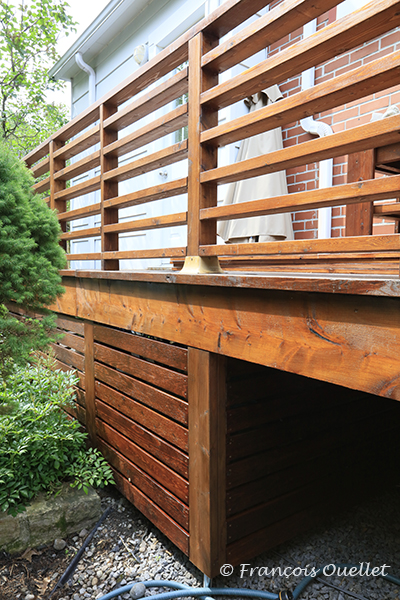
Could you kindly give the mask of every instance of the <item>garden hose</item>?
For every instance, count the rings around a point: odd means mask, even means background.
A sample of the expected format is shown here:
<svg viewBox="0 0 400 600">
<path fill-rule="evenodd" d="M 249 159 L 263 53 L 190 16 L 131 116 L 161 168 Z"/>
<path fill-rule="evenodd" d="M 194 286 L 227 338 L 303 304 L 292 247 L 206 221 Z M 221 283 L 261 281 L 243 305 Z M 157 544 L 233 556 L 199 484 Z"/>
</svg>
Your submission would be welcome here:
<svg viewBox="0 0 400 600">
<path fill-rule="evenodd" d="M 194 588 L 177 582 L 161 580 L 154 580 L 146 582 L 142 582 L 146 588 L 161 587 L 171 588 L 175 591 L 164 592 L 154 595 L 155 600 L 174 600 L 178 598 L 214 596 L 233 596 L 245 598 L 258 598 L 264 600 L 297 600 L 306 588 L 316 577 L 307 576 L 299 583 L 293 592 L 287 590 L 283 590 L 278 593 L 273 593 L 266 591 L 255 590 L 239 588 L 214 588 L 210 587 Z M 101 597 L 97 600 L 110 600 L 122 594 L 129 592 L 133 586 L 140 582 L 135 582 L 116 589 Z M 379 576 L 394 584 L 400 586 L 400 578 L 385 574 Z M 334 567 L 343 568 L 352 568 L 360 565 L 351 564 L 335 564 Z M 320 567 L 316 572 L 316 576 L 324 573 L 324 569 L 330 565 L 324 567 Z"/>
</svg>

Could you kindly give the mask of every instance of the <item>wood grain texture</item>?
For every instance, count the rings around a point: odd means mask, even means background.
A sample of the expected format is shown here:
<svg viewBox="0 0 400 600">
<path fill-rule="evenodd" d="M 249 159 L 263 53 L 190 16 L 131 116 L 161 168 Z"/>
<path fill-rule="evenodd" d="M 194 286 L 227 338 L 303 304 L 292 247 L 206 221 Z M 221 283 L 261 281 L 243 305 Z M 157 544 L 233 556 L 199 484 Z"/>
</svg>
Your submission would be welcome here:
<svg viewBox="0 0 400 600">
<path fill-rule="evenodd" d="M 96 419 L 95 388 L 94 355 L 94 349 L 93 322 L 85 322 L 84 327 L 84 360 L 85 371 L 86 424 L 86 428 L 91 442 L 95 447 L 97 442 Z"/>
<path fill-rule="evenodd" d="M 74 139 L 69 141 L 69 143 L 60 148 L 55 154 L 55 158 L 58 158 L 66 160 L 76 155 L 100 142 L 100 125 L 97 124 Z M 77 133 L 81 131 L 85 128 L 83 126 L 82 129 L 77 129 Z M 67 126 L 73 124 L 74 118 Z M 63 136 L 58 135 L 57 138 Z M 62 130 L 57 133 L 60 134 Z"/>
<path fill-rule="evenodd" d="M 226 409 L 225 400 L 226 372 L 224 358 L 193 348 L 188 350 L 189 395 L 189 530 L 190 534 L 189 547 L 189 558 L 203 572 L 210 577 L 214 577 L 225 560 L 226 537 L 225 490 Z"/>
<path fill-rule="evenodd" d="M 168 182 L 123 195 L 114 197 L 104 202 L 105 207 L 125 208 L 130 206 L 134 206 L 145 203 L 164 198 L 168 198 L 185 193 L 187 190 L 187 177 Z"/>
<path fill-rule="evenodd" d="M 195 340 L 198 346 L 211 352 L 239 358 L 380 395 L 400 399 L 400 365 L 393 360 L 400 342 L 400 318 L 397 299 L 380 297 L 335 295 L 255 289 L 222 288 L 139 282 L 96 279 L 81 279 L 78 288 L 66 297 L 64 306 L 69 314 L 68 305 L 76 316 L 189 345 Z M 230 276 L 230 285 L 235 284 Z M 331 369 L 325 369 L 328 362 Z"/>
<path fill-rule="evenodd" d="M 345 232 L 346 236 L 353 236 L 372 235 L 372 229 L 374 208 L 371 202 L 361 202 L 361 203 L 346 206 L 346 227 Z M 348 155 L 347 182 L 362 182 L 366 180 L 370 180 L 374 178 L 375 170 L 375 153 L 374 148 L 366 151 Z"/>
<path fill-rule="evenodd" d="M 87 172 L 92 169 L 100 165 L 100 152 L 101 151 L 97 150 L 89 155 L 77 161 L 70 165 L 59 170 L 53 177 L 57 180 L 61 180 L 65 181 L 70 180 L 74 177 Z"/>
<path fill-rule="evenodd" d="M 119 251 L 119 238 L 117 233 L 105 231 L 105 226 L 119 222 L 118 208 L 106 206 L 105 201 L 118 195 L 119 186 L 117 181 L 106 181 L 104 177 L 105 173 L 118 167 L 118 158 L 110 155 L 106 155 L 106 147 L 118 140 L 118 132 L 104 127 L 104 123 L 106 119 L 117 112 L 117 105 L 109 103 L 100 105 L 100 159 L 101 181 L 101 195 L 100 199 L 101 209 L 101 251 Z M 119 259 L 102 259 L 100 267 L 104 270 L 119 270 Z"/>
</svg>

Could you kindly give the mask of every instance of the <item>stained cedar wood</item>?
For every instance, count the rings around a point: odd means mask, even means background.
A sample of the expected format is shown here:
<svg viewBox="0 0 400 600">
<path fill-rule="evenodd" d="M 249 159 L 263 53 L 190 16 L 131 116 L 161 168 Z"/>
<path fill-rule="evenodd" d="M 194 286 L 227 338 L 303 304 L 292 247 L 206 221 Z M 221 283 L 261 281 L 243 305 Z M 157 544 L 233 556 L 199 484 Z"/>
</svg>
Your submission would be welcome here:
<svg viewBox="0 0 400 600">
<path fill-rule="evenodd" d="M 84 371 L 84 357 L 78 353 L 53 343 L 51 346 L 55 353 L 56 358 L 68 365 L 75 367 L 81 371 Z"/>
<path fill-rule="evenodd" d="M 101 212 L 101 206 L 100 202 L 95 204 L 91 205 L 77 209 L 60 213 L 59 212 L 58 217 L 59 221 L 70 221 L 82 218 L 83 217 L 92 216 Z"/>
<path fill-rule="evenodd" d="M 361 413 L 352 421 L 343 420 L 339 436 L 337 429 L 317 432 L 314 436 L 288 444 L 284 448 L 278 447 L 242 459 L 227 466 L 227 478 L 226 482 L 228 490 L 255 480 L 259 478 L 259 465 L 263 466 L 264 475 L 280 471 L 317 456 L 331 456 L 343 445 L 343 440 L 350 439 L 355 444 L 367 439 L 372 439 L 374 435 L 390 430 L 393 426 L 394 419 L 398 418 L 398 406 L 393 408 L 383 409 L 376 408 L 375 413 L 365 418 Z"/>
<path fill-rule="evenodd" d="M 84 358 L 85 386 L 86 428 L 91 442 L 95 447 L 97 442 L 96 419 L 95 390 L 94 356 L 94 349 L 93 326 L 93 322 L 85 322 L 84 329 L 84 349 L 85 353 Z"/>
<path fill-rule="evenodd" d="M 187 504 L 188 502 L 188 484 L 187 480 L 139 446 L 100 419 L 97 419 L 96 424 L 98 437 L 101 438 L 111 446 L 117 448 L 125 456 L 140 468 L 147 473 L 180 499 Z"/>
<path fill-rule="evenodd" d="M 189 41 L 189 81 L 188 102 L 190 106 L 188 128 L 188 139 L 190 140 L 188 148 L 188 160 L 189 164 L 188 179 L 188 248 L 187 252 L 189 256 L 198 256 L 199 244 L 216 243 L 216 223 L 201 224 L 199 220 L 199 212 L 201 208 L 217 205 L 217 185 L 201 185 L 200 174 L 202 170 L 213 169 L 217 166 L 217 150 L 210 146 L 200 145 L 201 132 L 210 127 L 215 127 L 218 123 L 218 112 L 201 108 L 200 103 L 201 92 L 215 86 L 218 80 L 217 73 L 201 68 L 201 58 L 205 51 L 215 46 L 216 42 L 215 38 L 209 40 L 202 32 Z"/>
<path fill-rule="evenodd" d="M 167 80 L 145 94 L 136 99 L 127 106 L 105 120 L 104 127 L 113 129 L 119 131 L 158 109 L 187 92 L 188 82 L 188 69 L 184 68 Z"/>
<path fill-rule="evenodd" d="M 188 476 L 188 459 L 187 455 L 167 442 L 162 438 L 149 431 L 125 415 L 115 410 L 108 405 L 96 398 L 96 413 L 97 417 L 129 439 L 131 443 L 145 451 L 150 455 L 169 467 L 172 471 L 177 473 L 186 480 Z M 171 471 L 171 479 L 175 478 Z"/>
<path fill-rule="evenodd" d="M 65 160 L 71 158 L 76 155 L 96 144 L 100 142 L 100 124 L 93 126 L 90 130 L 84 132 L 80 135 L 58 150 L 55 156 L 57 158 L 61 158 Z"/>
<path fill-rule="evenodd" d="M 142 250 L 120 251 L 113 252 L 113 251 L 101 253 L 102 252 L 94 253 L 72 254 L 67 254 L 67 260 L 93 260 L 110 259 L 114 258 L 119 259 L 150 258 L 168 257 L 173 258 L 181 257 L 186 255 L 186 247 L 182 247 L 180 248 L 170 248 L 164 249 L 164 248 L 152 250 Z"/>
<path fill-rule="evenodd" d="M 54 176 L 56 180 L 69 180 L 96 167 L 100 166 L 100 151 L 98 150 L 87 156 L 69 166 L 59 170 Z"/>
<path fill-rule="evenodd" d="M 236 34 L 234 40 L 230 39 L 209 52 L 203 57 L 202 65 L 216 71 L 221 72 L 243 61 L 252 55 L 286 36 L 310 21 L 324 13 L 337 4 L 337 0 L 324 0 L 316 3 L 315 0 L 284 0 L 283 2 L 248 26 Z"/>
<path fill-rule="evenodd" d="M 136 488 L 123 477 L 115 471 L 114 475 L 118 487 L 123 495 L 129 500 L 151 521 L 181 550 L 188 555 L 188 535 L 186 531 L 176 523 L 161 509 L 149 498 Z"/>
<path fill-rule="evenodd" d="M 106 206 L 104 202 L 110 198 L 118 196 L 118 182 L 114 181 L 106 181 L 103 176 L 107 171 L 115 169 L 118 165 L 118 158 L 114 156 L 106 155 L 106 147 L 110 144 L 114 143 L 118 138 L 118 132 L 104 128 L 104 123 L 106 119 L 117 112 L 117 107 L 113 104 L 102 104 L 100 108 L 100 155 L 101 183 L 101 251 L 119 251 L 119 238 L 117 233 L 105 231 L 105 226 L 108 225 L 118 223 L 119 218 L 118 209 Z M 104 270 L 119 270 L 119 259 L 102 259 L 100 267 Z"/>
<path fill-rule="evenodd" d="M 225 497 L 225 453 L 226 443 L 225 420 L 226 410 L 225 397 L 226 363 L 224 358 L 193 348 L 188 348 L 189 398 L 189 460 L 189 558 L 210 578 L 218 573 L 219 568 L 225 561 L 226 534 Z"/>
<path fill-rule="evenodd" d="M 187 104 L 184 104 L 128 135 L 107 144 L 104 149 L 105 155 L 121 156 L 166 135 L 174 132 L 187 124 L 187 120 L 188 108 Z M 117 138 L 117 131 L 115 137 Z"/>
<path fill-rule="evenodd" d="M 130 461 L 115 449 L 104 442 L 100 440 L 99 447 L 111 465 L 125 477 L 131 483 L 133 487 L 138 489 L 152 500 L 179 524 L 187 531 L 188 529 L 188 507 L 136 465 Z"/>
<path fill-rule="evenodd" d="M 400 23 L 399 0 L 382 0 L 378 3 L 371 3 L 357 11 L 325 27 L 306 39 L 296 43 L 240 74 L 202 93 L 201 100 L 202 104 L 210 103 L 214 109 L 220 109 L 239 101 L 257 90 L 263 89 L 274 84 L 278 84 L 310 67 L 323 63 L 334 57 L 360 45 L 394 28 Z"/>
<path fill-rule="evenodd" d="M 399 65 L 400 51 L 391 54 L 316 85 L 312 88 L 289 96 L 275 103 L 219 125 L 202 133 L 201 138 L 201 143 L 211 143 L 219 146 L 237 141 L 244 137 L 249 137 L 306 117 L 312 114 L 331 109 L 366 96 L 370 93 L 375 93 L 392 86 L 400 80 L 400 70 Z M 387 152 L 381 159 L 387 158 Z"/>
<path fill-rule="evenodd" d="M 76 319 L 68 317 L 64 315 L 57 315 L 57 326 L 61 329 L 68 331 L 72 331 L 78 335 L 83 336 L 84 334 L 84 322 Z"/>
<path fill-rule="evenodd" d="M 104 202 L 105 207 L 109 207 L 124 208 L 141 204 L 155 200 L 166 198 L 181 194 L 187 192 L 187 177 L 181 179 L 172 181 L 147 188 L 141 190 L 117 197 L 115 197 Z"/>
<path fill-rule="evenodd" d="M 161 388 L 171 393 L 187 399 L 187 377 L 186 375 L 141 359 L 121 351 L 96 343 L 94 344 L 94 352 L 95 360 L 133 376 L 146 382 Z"/>
<path fill-rule="evenodd" d="M 188 450 L 187 429 L 177 423 L 140 403 L 103 384 L 97 382 L 96 389 L 96 397 L 100 400 L 131 419 L 156 434 L 185 452 Z"/>
<path fill-rule="evenodd" d="M 221 206 L 201 210 L 200 219 L 205 220 L 211 219 L 226 220 L 233 218 L 242 218 L 267 214 L 275 214 L 300 210 L 321 208 L 325 206 L 340 206 L 346 203 L 350 205 L 359 204 L 362 199 L 367 200 L 361 204 L 368 204 L 368 221 L 363 228 L 366 235 L 372 228 L 372 213 L 371 202 L 391 198 L 398 192 L 400 183 L 400 174 L 382 179 L 363 180 L 352 183 L 308 191 L 294 193 L 286 195 L 238 203 L 226 206 Z M 355 237 L 362 234 L 352 226 L 349 230 L 349 235 Z M 353 220 L 362 216 L 358 210 Z"/>
<path fill-rule="evenodd" d="M 386 217 L 398 219 L 400 218 L 400 202 L 393 202 L 384 205 L 380 205 L 374 206 L 374 215 L 377 217 Z"/>
<path fill-rule="evenodd" d="M 96 342 L 100 342 L 132 353 L 168 366 L 187 372 L 187 349 L 169 344 L 161 341 L 149 339 L 129 333 L 120 331 L 110 328 L 103 327 L 99 325 L 95 325 L 94 330 L 94 338 Z"/>
<path fill-rule="evenodd" d="M 50 176 L 40 181 L 39 182 L 34 184 L 33 187 L 34 191 L 39 194 L 49 190 L 50 189 L 51 181 L 52 181 L 50 177 Z"/>
<path fill-rule="evenodd" d="M 85 351 L 85 342 L 84 338 L 78 336 L 71 333 L 67 333 L 58 329 L 58 333 L 62 334 L 62 338 L 58 341 L 61 345 L 66 346 L 77 351 L 83 355 Z"/>
<path fill-rule="evenodd" d="M 85 238 L 97 236 L 101 235 L 101 227 L 92 227 L 94 228 L 89 228 L 81 230 L 71 231 L 64 233 L 60 236 L 62 240 L 68 240 Z"/>
<path fill-rule="evenodd" d="M 85 426 L 86 418 L 86 413 L 85 409 L 80 406 L 79 404 L 75 403 L 75 405 L 73 406 L 66 405 L 63 409 L 66 413 L 78 420 L 83 426 Z"/>
<path fill-rule="evenodd" d="M 31 168 L 31 171 L 34 177 L 36 178 L 50 171 L 50 157 L 48 156 Z"/>
<path fill-rule="evenodd" d="M 116 181 L 122 181 L 161 167 L 180 161 L 187 157 L 187 140 L 183 141 L 148 155 L 125 165 L 112 170 L 104 174 L 104 179 L 107 180 L 113 179 Z"/>
<path fill-rule="evenodd" d="M 273 290 L 229 288 L 194 285 L 183 288 L 179 285 L 135 281 L 135 295 L 132 295 L 131 281 L 99 279 L 96 275 L 96 280 L 80 278 L 78 287 L 71 286 L 65 296 L 56 301 L 60 311 L 80 317 L 189 345 L 196 339 L 196 344 L 208 351 L 258 363 L 383 396 L 400 399 L 399 373 L 398 366 L 393 360 L 399 343 L 400 316 L 396 299 L 381 297 L 336 294 L 334 303 L 329 294 L 321 294 Z"/>
<path fill-rule="evenodd" d="M 154 217 L 132 221 L 123 222 L 105 226 L 103 230 L 107 233 L 113 232 L 118 233 L 141 230 L 155 229 L 167 227 L 184 225 L 187 223 L 188 213 L 185 212 L 162 216 Z"/>
<path fill-rule="evenodd" d="M 100 189 L 100 183 L 101 179 L 99 175 L 97 175 L 80 184 L 76 184 L 64 190 L 60 191 L 55 194 L 55 199 L 58 200 L 64 200 L 64 201 L 75 198 L 93 191 Z"/>
<path fill-rule="evenodd" d="M 370 123 L 324 137 L 281 149 L 273 153 L 249 159 L 201 173 L 201 179 L 203 183 L 211 182 L 228 183 L 257 176 L 266 173 L 274 172 L 307 164 L 325 159 L 365 150 L 400 141 L 400 116 L 393 116 L 380 121 Z"/>
<path fill-rule="evenodd" d="M 78 376 L 79 380 L 77 384 L 77 385 L 81 390 L 85 390 L 85 374 L 76 369 L 75 374 Z M 55 360 L 55 364 L 57 369 L 59 369 L 63 371 L 71 371 L 71 366 L 64 363 L 56 359 Z M 84 402 L 80 404 L 82 404 L 82 406 L 84 406 Z"/>
<path fill-rule="evenodd" d="M 372 202 L 363 202 L 346 206 L 346 221 L 345 236 L 360 236 L 372 234 L 373 214 L 374 211 Z M 356 182 L 356 185 L 367 180 L 373 180 L 375 171 L 375 151 L 372 149 L 366 151 L 348 155 L 347 182 Z"/>
<path fill-rule="evenodd" d="M 186 402 L 167 393 L 160 390 L 156 389 L 149 385 L 99 363 L 95 363 L 96 387 L 100 386 L 102 382 L 117 389 L 121 392 L 146 405 L 175 420 L 183 425 L 187 425 L 188 419 L 188 407 Z"/>
</svg>

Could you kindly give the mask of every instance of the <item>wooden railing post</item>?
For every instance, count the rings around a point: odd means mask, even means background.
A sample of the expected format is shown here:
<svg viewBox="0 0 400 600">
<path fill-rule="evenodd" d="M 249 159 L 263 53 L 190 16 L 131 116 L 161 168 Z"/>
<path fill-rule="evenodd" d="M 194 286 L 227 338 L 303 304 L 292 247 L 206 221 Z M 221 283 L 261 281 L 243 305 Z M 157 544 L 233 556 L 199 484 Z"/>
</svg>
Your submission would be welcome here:
<svg viewBox="0 0 400 600">
<path fill-rule="evenodd" d="M 188 352 L 188 390 L 189 414 L 189 559 L 209 577 L 214 577 L 225 562 L 226 550 L 226 380 L 226 357 L 189 347 Z"/>
<path fill-rule="evenodd" d="M 84 324 L 84 336 L 85 370 L 85 398 L 86 420 L 86 429 L 92 444 L 96 445 L 97 438 L 96 431 L 96 419 L 95 396 L 95 385 L 94 362 L 94 327 L 93 322 L 86 321 Z"/>
<path fill-rule="evenodd" d="M 113 105 L 105 104 L 100 105 L 100 150 L 101 154 L 100 158 L 101 178 L 101 252 L 112 251 L 118 251 L 119 246 L 118 233 L 105 233 L 104 226 L 111 224 L 118 223 L 118 208 L 104 208 L 104 201 L 118 196 L 118 182 L 112 181 L 105 181 L 104 176 L 106 172 L 115 168 L 118 166 L 118 157 L 105 154 L 105 147 L 118 139 L 118 131 L 104 128 L 104 122 L 108 117 L 117 112 L 117 107 Z M 119 259 L 102 259 L 101 264 L 102 270 L 119 270 Z"/>
<path fill-rule="evenodd" d="M 65 145 L 64 142 L 53 140 L 51 140 L 49 144 L 50 182 L 50 208 L 59 212 L 57 213 L 62 213 L 66 211 L 66 200 L 56 200 L 55 196 L 57 192 L 66 189 L 66 180 L 56 180 L 55 175 L 57 172 L 65 168 L 66 161 L 62 159 L 58 159 L 54 157 L 56 151 Z M 63 232 L 67 232 L 66 223 L 65 221 L 61 223 L 61 228 Z M 67 245 L 66 240 L 65 239 L 59 242 L 65 250 Z"/>
<path fill-rule="evenodd" d="M 218 124 L 218 111 L 210 107 L 202 107 L 200 101 L 201 93 L 218 84 L 218 76 L 216 72 L 201 68 L 202 56 L 217 44 L 215 38 L 209 39 L 202 31 L 189 41 L 189 80 L 188 103 L 188 161 L 189 165 L 188 178 L 188 250 L 184 268 L 188 270 L 207 270 L 207 265 L 200 266 L 200 261 L 207 262 L 199 257 L 199 247 L 203 244 L 216 244 L 216 221 L 200 222 L 200 209 L 217 205 L 217 187 L 215 183 L 203 185 L 200 181 L 200 172 L 217 167 L 217 147 L 213 145 L 200 145 L 201 132 Z M 214 256 L 209 267 L 214 271 L 219 269 L 218 260 Z"/>
<path fill-rule="evenodd" d="M 372 235 L 373 213 L 373 202 L 363 202 L 365 203 L 354 204 L 346 206 L 346 236 Z M 375 169 L 375 151 L 373 149 L 355 153 L 348 156 L 348 160 L 347 183 L 374 179 Z"/>
</svg>

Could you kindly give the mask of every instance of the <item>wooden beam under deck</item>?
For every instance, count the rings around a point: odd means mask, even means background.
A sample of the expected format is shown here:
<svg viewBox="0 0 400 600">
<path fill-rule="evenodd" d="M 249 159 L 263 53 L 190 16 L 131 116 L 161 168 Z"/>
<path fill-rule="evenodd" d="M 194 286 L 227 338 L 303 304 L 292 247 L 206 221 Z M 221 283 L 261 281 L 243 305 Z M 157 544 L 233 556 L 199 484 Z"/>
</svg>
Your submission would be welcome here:
<svg viewBox="0 0 400 600">
<path fill-rule="evenodd" d="M 245 289 L 232 286 L 241 278 L 228 275 L 232 285 L 217 287 L 202 285 L 184 285 L 157 283 L 156 279 L 167 281 L 167 274 L 153 274 L 153 281 L 123 280 L 93 278 L 65 277 L 63 281 L 66 291 L 53 308 L 58 312 L 184 344 L 217 354 L 228 356 L 383 396 L 400 400 L 400 363 L 396 358 L 400 352 L 400 312 L 397 298 L 348 295 L 272 289 Z"/>
</svg>

